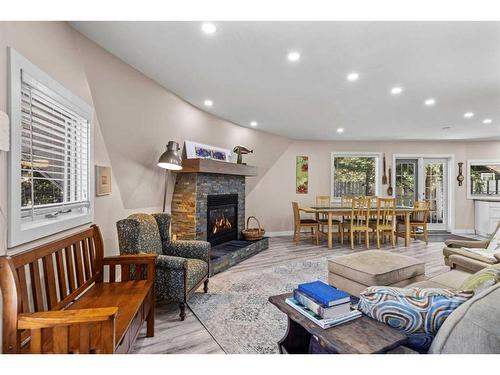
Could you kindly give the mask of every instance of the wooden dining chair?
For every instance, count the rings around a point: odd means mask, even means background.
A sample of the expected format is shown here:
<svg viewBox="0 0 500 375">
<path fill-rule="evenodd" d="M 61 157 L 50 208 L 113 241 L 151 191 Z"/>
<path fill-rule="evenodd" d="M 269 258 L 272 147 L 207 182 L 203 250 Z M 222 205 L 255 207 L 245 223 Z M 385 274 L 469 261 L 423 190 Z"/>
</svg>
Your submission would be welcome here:
<svg viewBox="0 0 500 375">
<path fill-rule="evenodd" d="M 353 199 L 356 198 L 354 195 L 342 195 L 341 198 L 341 207 L 346 208 L 348 207 L 351 208 Z M 349 231 L 345 232 L 346 226 L 343 226 L 342 232 L 341 235 L 342 240 L 341 241 L 343 244 L 343 239 L 345 234 L 349 234 Z M 342 219 L 342 223 L 346 223 L 350 220 L 350 216 L 343 216 Z"/>
<path fill-rule="evenodd" d="M 417 239 L 417 230 L 421 228 L 424 240 L 428 245 L 428 219 L 430 207 L 430 201 L 415 201 L 413 207 L 413 211 L 410 217 L 410 230 L 412 235 L 415 240 Z M 396 227 L 396 234 L 398 237 L 400 233 L 405 233 L 399 231 L 400 224 L 404 227 L 405 224 L 403 219 L 398 219 Z"/>
<path fill-rule="evenodd" d="M 318 213 L 316 216 L 316 220 L 319 222 L 320 232 L 323 236 L 328 234 L 328 214 L 324 213 Z M 321 207 L 330 207 L 331 203 L 330 196 L 316 196 L 316 206 Z M 339 238 L 340 243 L 343 244 L 343 234 L 342 221 L 337 219 L 332 219 L 332 231 L 334 226 L 339 228 L 337 234 Z M 335 233 L 333 231 L 332 235 Z M 326 232 L 325 229 L 325 225 L 326 227 Z"/>
<path fill-rule="evenodd" d="M 314 237 L 316 240 L 316 244 L 319 245 L 319 221 L 312 219 L 301 219 L 300 213 L 301 211 L 308 212 L 298 207 L 299 206 L 297 202 L 292 202 L 293 211 L 294 217 L 294 240 L 297 245 L 301 238 L 301 233 L 302 228 L 310 228 L 311 232 L 311 237 L 314 243 Z"/>
<path fill-rule="evenodd" d="M 370 227 L 376 233 L 377 248 L 380 248 L 380 234 L 384 239 L 386 233 L 390 231 L 392 247 L 394 248 L 396 243 L 394 227 L 396 217 L 395 212 L 396 202 L 395 198 L 377 198 L 377 204 L 375 214 L 375 219 L 370 219 Z"/>
<path fill-rule="evenodd" d="M 348 230 L 350 237 L 351 249 L 354 249 L 354 236 L 357 232 L 361 243 L 361 234 L 365 232 L 365 240 L 367 249 L 369 249 L 369 236 L 371 229 L 369 224 L 370 224 L 371 207 L 369 205 L 370 201 L 365 198 L 353 198 L 352 202 L 350 220 L 342 224 Z"/>
</svg>

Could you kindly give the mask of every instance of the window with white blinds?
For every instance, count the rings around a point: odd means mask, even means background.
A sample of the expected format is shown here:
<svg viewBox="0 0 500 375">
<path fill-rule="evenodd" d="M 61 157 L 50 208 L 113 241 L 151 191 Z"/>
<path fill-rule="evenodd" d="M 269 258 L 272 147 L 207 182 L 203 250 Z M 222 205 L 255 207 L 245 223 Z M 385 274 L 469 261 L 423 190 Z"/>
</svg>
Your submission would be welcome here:
<svg viewBox="0 0 500 375">
<path fill-rule="evenodd" d="M 24 72 L 22 72 L 21 97 L 21 187 L 22 197 L 21 208 L 23 221 L 35 221 L 41 217 L 49 218 L 74 212 L 84 212 L 90 205 L 88 190 L 89 184 L 89 121 L 59 103 L 50 97 L 50 91 Z"/>
<path fill-rule="evenodd" d="M 92 130 L 91 125 L 92 109 L 84 102 L 15 51 L 10 48 L 10 90 L 11 138 L 9 200 L 9 231 L 8 242 L 10 247 L 83 224 L 92 220 L 91 168 L 92 162 Z"/>
</svg>

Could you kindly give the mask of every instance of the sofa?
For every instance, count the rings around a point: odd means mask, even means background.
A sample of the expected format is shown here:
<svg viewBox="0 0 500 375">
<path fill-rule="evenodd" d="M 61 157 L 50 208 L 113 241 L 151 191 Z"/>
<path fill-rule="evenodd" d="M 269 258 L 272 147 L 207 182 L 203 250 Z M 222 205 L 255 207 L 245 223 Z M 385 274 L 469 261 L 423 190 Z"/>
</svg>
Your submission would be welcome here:
<svg viewBox="0 0 500 375">
<path fill-rule="evenodd" d="M 451 313 L 440 328 L 435 337 L 427 354 L 500 354 L 500 283 L 499 283 L 474 296 Z M 476 271 L 468 272 L 464 270 L 464 262 L 469 267 L 469 261 L 453 255 L 449 258 L 451 270 L 447 272 L 423 281 L 419 281 L 406 287 L 435 288 L 459 288 L 466 278 Z M 398 347 L 390 353 L 395 354 L 404 354 L 417 353 L 406 347 Z M 477 263 L 474 267 L 480 267 Z"/>
<path fill-rule="evenodd" d="M 443 252 L 445 264 L 451 267 L 452 263 L 455 262 L 455 266 L 466 271 L 475 272 L 479 269 L 486 267 L 489 265 L 500 263 L 500 252 L 488 257 L 463 249 L 465 248 L 476 249 L 480 250 L 487 249 L 492 239 L 500 228 L 500 221 L 489 239 L 480 241 L 468 240 L 449 240 L 445 241 L 445 245 Z"/>
<path fill-rule="evenodd" d="M 170 235 L 170 229 L 171 215 L 166 213 L 149 214 L 137 213 L 117 222 L 117 226 L 120 254 L 152 253 L 159 254 L 156 260 L 155 294 L 157 300 L 179 303 L 181 321 L 185 319 L 185 309 L 188 298 L 204 283 L 204 293 L 207 293 L 210 271 L 210 243 L 205 241 L 185 240 L 171 240 Z"/>
</svg>

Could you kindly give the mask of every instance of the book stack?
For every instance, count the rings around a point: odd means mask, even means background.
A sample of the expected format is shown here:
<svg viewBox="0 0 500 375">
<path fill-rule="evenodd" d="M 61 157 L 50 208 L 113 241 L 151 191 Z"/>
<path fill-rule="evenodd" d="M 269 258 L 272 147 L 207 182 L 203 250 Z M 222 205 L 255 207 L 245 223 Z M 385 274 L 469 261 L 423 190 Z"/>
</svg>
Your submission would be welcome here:
<svg viewBox="0 0 500 375">
<path fill-rule="evenodd" d="M 345 292 L 318 280 L 313 282 L 299 284 L 297 289 L 293 291 L 293 298 L 286 299 L 286 303 L 314 322 L 316 324 L 323 328 L 329 328 L 360 317 L 361 313 L 357 310 L 352 310 L 351 305 L 350 296 Z"/>
</svg>

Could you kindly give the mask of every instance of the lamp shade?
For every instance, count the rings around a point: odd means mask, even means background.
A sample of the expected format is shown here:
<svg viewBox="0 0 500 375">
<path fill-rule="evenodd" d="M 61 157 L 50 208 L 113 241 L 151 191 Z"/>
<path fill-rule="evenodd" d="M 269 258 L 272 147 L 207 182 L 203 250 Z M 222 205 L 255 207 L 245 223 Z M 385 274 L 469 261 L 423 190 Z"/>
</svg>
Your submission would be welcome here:
<svg viewBox="0 0 500 375">
<path fill-rule="evenodd" d="M 173 141 L 169 141 L 167 145 L 167 149 L 160 157 L 157 165 L 162 168 L 170 170 L 182 170 L 182 162 L 181 157 L 178 152 L 180 148 L 177 142 Z"/>
</svg>

